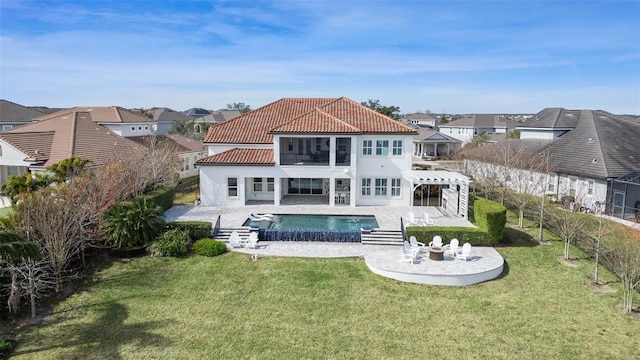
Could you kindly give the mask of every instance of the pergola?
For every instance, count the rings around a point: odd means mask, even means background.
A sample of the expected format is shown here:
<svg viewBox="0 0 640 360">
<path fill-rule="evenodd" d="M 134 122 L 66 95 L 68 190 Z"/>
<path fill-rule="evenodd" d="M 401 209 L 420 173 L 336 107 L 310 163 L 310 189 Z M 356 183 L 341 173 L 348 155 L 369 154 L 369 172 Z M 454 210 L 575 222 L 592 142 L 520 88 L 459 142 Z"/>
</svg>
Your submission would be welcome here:
<svg viewBox="0 0 640 360">
<path fill-rule="evenodd" d="M 403 172 L 403 178 L 404 178 L 411 183 L 412 192 L 410 205 L 413 207 L 414 203 L 413 195 L 418 186 L 425 185 L 446 185 L 457 190 L 458 194 L 457 215 L 461 216 L 466 219 L 468 218 L 468 213 L 469 185 L 472 181 L 472 179 L 457 172 L 447 171 L 412 170 Z"/>
</svg>

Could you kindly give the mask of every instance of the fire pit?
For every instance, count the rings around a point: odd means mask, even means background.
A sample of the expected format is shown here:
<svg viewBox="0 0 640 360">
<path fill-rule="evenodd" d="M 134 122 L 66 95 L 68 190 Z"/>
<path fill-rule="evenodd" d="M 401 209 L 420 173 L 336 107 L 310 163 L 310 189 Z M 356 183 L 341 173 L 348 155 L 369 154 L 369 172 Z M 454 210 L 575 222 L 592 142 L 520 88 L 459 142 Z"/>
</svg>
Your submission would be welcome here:
<svg viewBox="0 0 640 360">
<path fill-rule="evenodd" d="M 444 249 L 440 247 L 430 247 L 429 250 L 429 257 L 431 260 L 438 261 L 443 261 L 444 259 Z"/>
</svg>

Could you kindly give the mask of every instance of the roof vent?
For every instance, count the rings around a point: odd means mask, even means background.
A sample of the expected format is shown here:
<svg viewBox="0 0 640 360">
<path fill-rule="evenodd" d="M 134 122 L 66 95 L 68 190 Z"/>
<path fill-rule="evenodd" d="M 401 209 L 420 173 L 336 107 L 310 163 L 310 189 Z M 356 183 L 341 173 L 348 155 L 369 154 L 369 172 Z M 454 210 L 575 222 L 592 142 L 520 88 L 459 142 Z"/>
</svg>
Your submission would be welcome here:
<svg viewBox="0 0 640 360">
<path fill-rule="evenodd" d="M 593 142 L 596 140 L 593 138 L 589 138 L 589 142 Z"/>
<path fill-rule="evenodd" d="M 595 159 L 592 159 L 592 163 L 595 163 L 593 164 L 597 163 L 597 159 L 593 158 Z"/>
<path fill-rule="evenodd" d="M 40 154 L 39 148 L 38 150 L 37 148 L 34 152 L 34 154 Z"/>
</svg>

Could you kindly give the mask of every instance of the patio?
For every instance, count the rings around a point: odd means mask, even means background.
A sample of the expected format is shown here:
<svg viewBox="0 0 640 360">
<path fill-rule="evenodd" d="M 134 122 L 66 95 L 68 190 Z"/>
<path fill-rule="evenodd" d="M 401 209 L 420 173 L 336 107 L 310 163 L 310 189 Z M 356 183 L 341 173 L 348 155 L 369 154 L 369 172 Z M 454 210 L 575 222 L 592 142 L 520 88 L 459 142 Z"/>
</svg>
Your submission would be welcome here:
<svg viewBox="0 0 640 360">
<path fill-rule="evenodd" d="M 434 261 L 425 256 L 415 264 L 400 262 L 401 257 L 400 246 L 369 245 L 342 243 L 283 242 L 259 242 L 259 249 L 234 248 L 230 250 L 259 257 L 266 256 L 316 258 L 332 258 L 355 257 L 364 258 L 365 263 L 374 274 L 404 282 L 433 285 L 452 286 L 466 286 L 490 280 L 499 276 L 503 272 L 504 260 L 500 254 L 492 247 L 473 247 L 470 259 L 466 261 L 454 259 L 446 255 L 443 261 Z"/>
</svg>

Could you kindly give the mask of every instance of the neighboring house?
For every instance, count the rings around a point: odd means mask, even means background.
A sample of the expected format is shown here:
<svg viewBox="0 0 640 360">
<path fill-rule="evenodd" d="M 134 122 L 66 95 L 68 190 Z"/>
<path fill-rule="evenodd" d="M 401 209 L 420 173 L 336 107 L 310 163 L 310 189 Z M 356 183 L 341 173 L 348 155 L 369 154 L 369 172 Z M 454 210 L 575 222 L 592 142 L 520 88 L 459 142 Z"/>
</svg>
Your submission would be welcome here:
<svg viewBox="0 0 640 360">
<path fill-rule="evenodd" d="M 212 111 L 208 114 L 200 117 L 195 118 L 195 123 L 202 123 L 202 122 L 215 124 L 219 124 L 237 117 L 241 115 L 241 112 L 237 110 L 230 110 L 220 109 L 222 110 Z"/>
<path fill-rule="evenodd" d="M 407 114 L 400 118 L 403 123 L 415 125 L 422 127 L 426 127 L 437 128 L 439 122 L 439 118 L 433 114 L 423 113 L 416 113 L 412 114 Z"/>
<path fill-rule="evenodd" d="M 462 142 L 459 140 L 427 127 L 421 127 L 417 129 L 418 134 L 413 137 L 413 155 L 422 158 L 428 158 L 451 154 L 453 152 L 460 149 Z"/>
<path fill-rule="evenodd" d="M 484 133 L 507 133 L 515 130 L 516 126 L 520 124 L 503 115 L 485 114 L 474 114 L 440 125 L 439 128 L 440 132 L 447 135 L 462 141 L 463 145 L 471 141 L 476 137 Z"/>
<path fill-rule="evenodd" d="M 149 110 L 153 116 L 153 120 L 158 124 L 158 134 L 168 134 L 171 129 L 172 129 L 174 122 L 181 122 L 188 123 L 193 121 L 193 118 L 182 113 L 169 108 L 161 107 L 155 107 L 150 109 Z"/>
<path fill-rule="evenodd" d="M 561 200 L 565 196 L 572 197 L 579 206 L 585 209 L 596 210 L 596 204 L 606 204 L 607 212 L 614 216 L 630 220 L 636 215 L 635 208 L 640 200 L 640 186 L 628 186 L 637 184 L 638 179 L 632 175 L 640 169 L 640 124 L 604 111 L 582 110 L 568 110 L 560 108 L 546 108 L 517 127 L 520 132 L 520 140 L 510 140 L 528 146 L 530 154 L 538 154 L 543 160 L 548 153 L 550 160 L 550 174 L 544 178 L 544 193 L 556 200 Z M 542 193 L 541 188 L 537 195 Z"/>
<path fill-rule="evenodd" d="M 45 112 L 37 110 L 5 100 L 0 100 L 0 130 L 3 131 L 8 130 L 12 128 L 30 123 L 36 118 L 45 115 Z"/>
<path fill-rule="evenodd" d="M 76 112 L 67 117 L 60 116 L 32 123 L 11 129 L 0 133 L 0 183 L 5 184 L 9 175 L 19 175 L 29 172 L 35 173 L 44 172 L 47 167 L 65 159 L 75 156 L 88 160 L 88 166 L 99 166 L 134 154 L 142 150 L 141 146 L 132 141 L 122 137 L 95 123 L 81 112 Z"/>
<path fill-rule="evenodd" d="M 160 122 L 145 117 L 135 112 L 116 106 L 111 106 L 107 107 L 76 107 L 56 112 L 38 117 L 33 121 L 42 121 L 56 118 L 67 119 L 71 119 L 79 116 L 87 119 L 105 127 L 117 134 L 124 137 L 137 136 L 142 136 L 154 134 L 163 135 L 167 134 L 171 126 L 171 122 L 166 121 Z"/>
<path fill-rule="evenodd" d="M 193 119 L 194 119 L 211 114 L 211 110 L 209 110 L 201 108 L 190 108 L 190 109 L 183 111 L 183 114 L 192 118 Z"/>
<path fill-rule="evenodd" d="M 294 198 L 304 205 L 305 198 L 314 197 L 332 206 L 343 204 L 350 206 L 373 205 L 408 206 L 412 204 L 413 190 L 422 184 L 441 184 L 446 186 L 450 207 L 455 215 L 466 216 L 469 179 L 457 173 L 445 172 L 439 176 L 431 176 L 432 172 L 415 172 L 411 170 L 412 164 L 413 136 L 418 134 L 413 128 L 376 112 L 352 100 L 343 97 L 339 98 L 284 98 L 211 128 L 204 140 L 209 156 L 199 161 L 202 205 L 238 207 L 260 201 L 281 205 L 282 200 Z M 450 198 L 452 192 L 457 198 Z"/>
<path fill-rule="evenodd" d="M 198 175 L 198 170 L 195 165 L 198 160 L 206 156 L 207 153 L 201 140 L 194 140 L 178 134 L 172 134 L 168 135 L 149 136 L 135 137 L 128 138 L 146 147 L 150 147 L 153 140 L 160 145 L 166 145 L 174 149 L 176 153 L 181 160 L 181 165 L 178 170 L 180 178 L 184 178 Z"/>
</svg>

